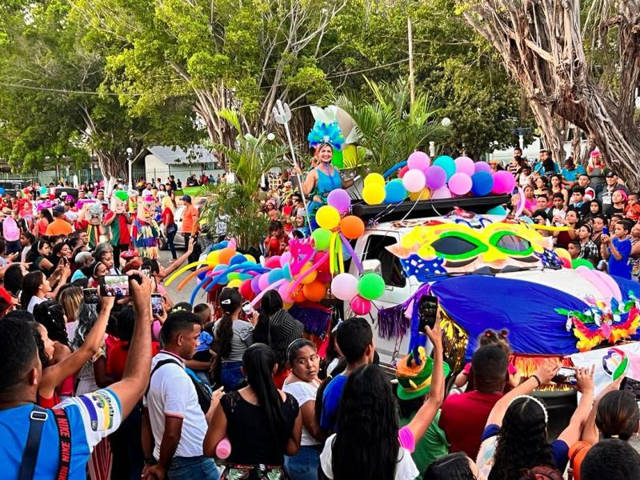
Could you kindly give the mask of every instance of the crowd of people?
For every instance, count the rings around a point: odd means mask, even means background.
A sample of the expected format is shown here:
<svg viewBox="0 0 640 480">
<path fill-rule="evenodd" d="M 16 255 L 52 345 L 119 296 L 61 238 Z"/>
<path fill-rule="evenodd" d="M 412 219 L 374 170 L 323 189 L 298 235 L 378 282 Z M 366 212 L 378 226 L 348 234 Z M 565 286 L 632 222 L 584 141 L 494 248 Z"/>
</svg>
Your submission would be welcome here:
<svg viewBox="0 0 640 480">
<path fill-rule="evenodd" d="M 181 223 L 186 251 L 179 257 L 172 242 L 177 232 L 175 193 L 180 185 L 171 177 L 168 181 L 140 182 L 131 193 L 118 188 L 107 197 L 99 185 L 80 189 L 76 199 L 38 185 L 2 198 L 2 239 L 0 243 L 0 418 L 0 459 L 4 460 L 5 478 L 135 479 L 353 479 L 498 480 L 619 479 L 640 478 L 640 456 L 629 442 L 639 429 L 640 415 L 634 395 L 620 389 L 620 378 L 594 399 L 593 369 L 576 369 L 579 402 L 565 429 L 555 438 L 548 438 L 549 414 L 533 391 L 554 381 L 560 366 L 555 360 L 544 361 L 531 376 L 524 379 L 511 363 L 507 332 L 484 331 L 470 363 L 460 372 L 452 372 L 445 358 L 440 318 L 425 330 L 431 348 L 416 347 L 398 361 L 394 382 L 378 364 L 373 331 L 367 318 L 355 317 L 342 320 L 332 329 L 326 352 L 305 335 L 303 324 L 287 311 L 278 290 L 268 290 L 255 311 L 235 288 L 224 287 L 203 304 L 173 303 L 162 281 L 197 255 L 198 210 L 188 195 L 182 195 Z M 547 152 L 532 166 L 517 152 L 508 166 L 526 195 L 523 214 L 544 225 L 571 227 L 560 232 L 550 231 L 556 245 L 618 276 L 636 275 L 633 259 L 640 256 L 640 206 L 615 173 L 607 169 L 596 151 L 585 170 L 568 160 L 561 170 Z M 282 255 L 291 236 L 309 236 L 309 204 L 286 180 L 271 189 L 263 207 L 271 222 L 262 249 L 265 256 Z M 335 169 L 322 160 L 301 184 L 304 195 L 312 194 L 311 202 L 322 201 L 323 189 L 342 183 Z M 174 260 L 166 267 L 159 262 L 156 246 L 160 236 L 166 239 Z"/>
</svg>

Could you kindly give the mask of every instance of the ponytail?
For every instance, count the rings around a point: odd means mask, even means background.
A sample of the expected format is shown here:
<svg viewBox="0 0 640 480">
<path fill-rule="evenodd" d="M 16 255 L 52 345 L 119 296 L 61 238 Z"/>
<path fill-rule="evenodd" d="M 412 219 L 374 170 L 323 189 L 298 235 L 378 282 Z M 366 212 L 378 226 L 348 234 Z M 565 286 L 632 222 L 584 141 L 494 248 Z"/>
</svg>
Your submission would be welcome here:
<svg viewBox="0 0 640 480">
<path fill-rule="evenodd" d="M 225 313 L 223 317 L 219 320 L 215 335 L 214 350 L 218 355 L 220 359 L 227 358 L 231 353 L 233 333 L 233 321 L 231 315 Z"/>
</svg>

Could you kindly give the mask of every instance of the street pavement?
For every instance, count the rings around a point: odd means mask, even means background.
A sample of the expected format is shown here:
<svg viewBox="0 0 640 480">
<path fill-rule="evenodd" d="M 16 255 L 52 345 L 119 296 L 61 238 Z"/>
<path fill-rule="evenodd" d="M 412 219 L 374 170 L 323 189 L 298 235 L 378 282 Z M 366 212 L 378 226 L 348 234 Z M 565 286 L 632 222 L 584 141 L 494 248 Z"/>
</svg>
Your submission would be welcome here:
<svg viewBox="0 0 640 480">
<path fill-rule="evenodd" d="M 190 298 L 193 290 L 197 284 L 197 279 L 192 280 L 180 291 L 178 291 L 178 286 L 180 282 L 188 273 L 186 272 L 177 279 L 173 281 L 169 287 L 166 287 L 167 293 L 175 305 L 176 303 L 183 302 L 190 302 Z M 160 250 L 159 261 L 162 266 L 166 267 L 170 265 L 172 261 L 170 251 L 164 251 Z M 206 302 L 206 295 L 201 292 L 196 296 L 195 304 Z M 177 253 L 179 257 L 184 251 L 179 249 Z"/>
</svg>

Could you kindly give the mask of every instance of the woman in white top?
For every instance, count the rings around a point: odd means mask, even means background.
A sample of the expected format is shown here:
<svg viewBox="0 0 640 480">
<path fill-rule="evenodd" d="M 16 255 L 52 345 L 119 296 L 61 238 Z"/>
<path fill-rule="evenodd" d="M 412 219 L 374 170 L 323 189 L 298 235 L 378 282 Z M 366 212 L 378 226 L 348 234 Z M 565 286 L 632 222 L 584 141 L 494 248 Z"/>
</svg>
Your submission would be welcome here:
<svg viewBox="0 0 640 480">
<path fill-rule="evenodd" d="M 21 302 L 22 308 L 26 309 L 29 313 L 33 313 L 34 307 L 38 304 L 44 302 L 47 298 L 47 294 L 51 293 L 51 287 L 49 282 L 44 273 L 40 271 L 29 272 L 25 277 L 24 276 L 21 297 Z"/>
<path fill-rule="evenodd" d="M 442 335 L 438 316 L 433 329 L 426 327 L 426 332 L 434 346 L 434 360 L 431 391 L 426 401 L 408 425 L 399 430 L 396 401 L 389 382 L 381 368 L 375 365 L 365 365 L 358 368 L 349 375 L 341 397 L 336 429 L 337 433 L 327 438 L 320 459 L 320 479 L 350 480 L 357 478 L 372 480 L 413 480 L 420 474 L 413 461 L 411 455 L 417 441 L 423 436 L 436 414 L 444 398 L 444 377 L 442 343 Z"/>
<path fill-rule="evenodd" d="M 291 372 L 285 381 L 283 391 L 292 395 L 298 402 L 302 417 L 302 425 L 301 447 L 297 454 L 291 457 L 285 457 L 285 467 L 289 476 L 297 480 L 316 480 L 319 462 L 319 457 L 324 436 L 315 415 L 315 403 L 317 391 L 320 384 L 318 377 L 319 367 L 319 357 L 314 343 L 304 338 L 294 340 L 287 348 L 287 357 Z"/>
</svg>

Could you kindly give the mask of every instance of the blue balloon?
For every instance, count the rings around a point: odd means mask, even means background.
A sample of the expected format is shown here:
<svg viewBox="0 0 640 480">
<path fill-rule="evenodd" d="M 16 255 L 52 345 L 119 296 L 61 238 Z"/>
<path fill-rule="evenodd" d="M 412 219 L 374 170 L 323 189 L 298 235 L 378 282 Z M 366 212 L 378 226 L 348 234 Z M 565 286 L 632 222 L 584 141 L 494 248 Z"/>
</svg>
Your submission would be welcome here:
<svg viewBox="0 0 640 480">
<path fill-rule="evenodd" d="M 403 185 L 401 179 L 395 179 L 385 184 L 385 203 L 389 204 L 402 202 L 407 196 L 407 191 Z"/>
<path fill-rule="evenodd" d="M 483 196 L 488 195 L 491 191 L 493 187 L 493 176 L 488 172 L 480 171 L 472 175 L 472 192 L 474 196 Z"/>
<path fill-rule="evenodd" d="M 229 265 L 241 264 L 247 261 L 246 260 L 245 255 L 237 253 L 239 254 L 234 255 L 229 262 Z"/>
<path fill-rule="evenodd" d="M 280 269 L 275 269 L 270 272 L 269 272 L 267 277 L 269 281 L 269 285 L 270 284 L 274 283 L 284 278 L 284 272 Z"/>
<path fill-rule="evenodd" d="M 456 165 L 454 159 L 449 156 L 443 155 L 436 158 L 433 164 L 439 166 L 444 169 L 447 175 L 447 182 L 450 177 L 456 173 Z"/>
</svg>

